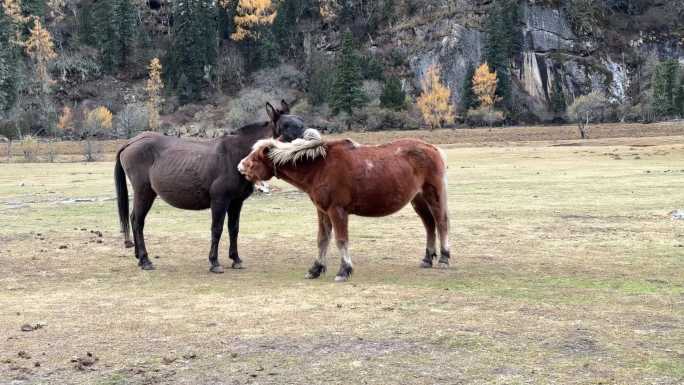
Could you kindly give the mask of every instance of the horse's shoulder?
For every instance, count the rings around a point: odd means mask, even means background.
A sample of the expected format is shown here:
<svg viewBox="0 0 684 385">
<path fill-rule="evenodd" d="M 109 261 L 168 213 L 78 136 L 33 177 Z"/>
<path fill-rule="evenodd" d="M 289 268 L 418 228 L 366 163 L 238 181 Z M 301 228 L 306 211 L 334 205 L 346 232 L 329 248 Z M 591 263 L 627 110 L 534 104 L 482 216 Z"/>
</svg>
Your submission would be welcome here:
<svg viewBox="0 0 684 385">
<path fill-rule="evenodd" d="M 348 150 L 356 149 L 361 147 L 362 145 L 356 142 L 349 138 L 344 138 L 346 139 L 340 139 L 327 142 L 328 147 L 338 148 Z"/>
</svg>

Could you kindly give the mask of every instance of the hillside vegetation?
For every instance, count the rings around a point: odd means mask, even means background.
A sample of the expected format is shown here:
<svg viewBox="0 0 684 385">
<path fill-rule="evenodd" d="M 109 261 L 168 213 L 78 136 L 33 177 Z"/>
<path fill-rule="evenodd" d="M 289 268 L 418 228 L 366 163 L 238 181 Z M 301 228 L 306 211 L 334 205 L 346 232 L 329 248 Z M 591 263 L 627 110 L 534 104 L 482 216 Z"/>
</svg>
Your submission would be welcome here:
<svg viewBox="0 0 684 385">
<path fill-rule="evenodd" d="M 196 136 L 216 136 L 262 117 L 264 102 L 285 99 L 314 127 L 330 131 L 353 129 L 412 129 L 459 124 L 474 126 L 545 122 L 650 121 L 679 117 L 684 114 L 683 35 L 684 2 L 676 1 L 620 0 L 442 0 L 173 0 L 0 0 L 0 134 L 11 138 L 32 135 L 72 137 L 127 137 L 146 129 Z M 437 73 L 436 86 L 425 87 L 427 75 Z"/>
</svg>

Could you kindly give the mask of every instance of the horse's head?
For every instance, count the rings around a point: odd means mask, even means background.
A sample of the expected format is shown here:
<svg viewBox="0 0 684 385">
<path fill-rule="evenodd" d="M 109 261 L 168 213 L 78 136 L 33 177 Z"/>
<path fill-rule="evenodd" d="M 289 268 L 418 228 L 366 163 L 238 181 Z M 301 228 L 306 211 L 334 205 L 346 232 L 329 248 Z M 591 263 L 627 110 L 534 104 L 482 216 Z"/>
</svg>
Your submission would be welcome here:
<svg viewBox="0 0 684 385">
<path fill-rule="evenodd" d="M 281 106 L 279 109 L 274 108 L 269 102 L 266 105 L 267 112 L 273 126 L 273 137 L 284 142 L 288 142 L 301 137 L 306 129 L 303 120 L 298 116 L 294 115 L 290 115 L 289 105 L 282 99 Z"/>
<path fill-rule="evenodd" d="M 270 140 L 266 139 L 260 141 L 255 144 L 251 153 L 239 162 L 237 168 L 240 173 L 244 175 L 247 180 L 253 183 L 260 181 L 265 181 L 270 179 L 274 176 L 275 172 L 272 160 L 269 157 L 269 150 L 271 149 Z"/>
<path fill-rule="evenodd" d="M 284 142 L 273 139 L 263 139 L 258 141 L 253 145 L 251 153 L 246 157 L 240 161 L 237 168 L 240 173 L 244 175 L 247 180 L 254 182 L 269 180 L 277 173 L 276 168 L 283 166 L 287 164 L 296 165 L 298 161 L 314 160 L 318 158 L 325 158 L 327 150 L 319 132 L 314 129 L 306 129 L 300 138 L 298 138 L 291 142 Z"/>
</svg>

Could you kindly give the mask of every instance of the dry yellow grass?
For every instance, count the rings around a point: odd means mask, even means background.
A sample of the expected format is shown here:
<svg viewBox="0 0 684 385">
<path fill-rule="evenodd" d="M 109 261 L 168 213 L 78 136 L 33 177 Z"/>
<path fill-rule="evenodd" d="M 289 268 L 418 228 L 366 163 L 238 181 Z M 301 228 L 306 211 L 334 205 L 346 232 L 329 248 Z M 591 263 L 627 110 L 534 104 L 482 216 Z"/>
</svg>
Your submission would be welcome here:
<svg viewBox="0 0 684 385">
<path fill-rule="evenodd" d="M 452 221 L 453 267 L 447 271 L 417 269 L 424 243 L 422 225 L 410 207 L 385 219 L 351 218 L 351 250 L 357 270 L 348 284 L 333 284 L 331 274 L 316 282 L 302 279 L 315 254 L 315 213 L 307 197 L 277 181 L 275 194 L 255 196 L 246 202 L 242 219 L 241 250 L 247 269 L 214 276 L 208 272 L 209 213 L 177 210 L 157 201 L 146 225 L 149 252 L 159 270 L 144 273 L 137 268 L 130 249 L 123 249 L 116 216 L 111 163 L 71 164 L 0 164 L 0 383 L 52 384 L 295 384 L 407 384 L 501 383 L 510 384 L 680 384 L 684 379 L 684 222 L 670 220 L 669 211 L 682 207 L 684 180 L 684 137 L 590 141 L 591 146 L 553 146 L 548 143 L 511 146 L 449 148 L 449 201 Z M 84 370 L 76 369 L 71 357 L 84 357 L 90 351 L 100 359 Z M 21 332 L 22 324 L 46 324 L 36 331 Z M 221 248 L 221 259 L 227 260 L 225 240 Z M 332 250 L 331 267 L 337 263 L 337 253 Z"/>
<path fill-rule="evenodd" d="M 529 145 L 535 143 L 539 145 L 596 145 L 621 143 L 620 138 L 629 138 L 628 143 L 634 143 L 634 138 L 641 138 L 643 144 L 650 143 L 649 138 L 655 138 L 660 143 L 666 137 L 684 135 L 684 121 L 680 122 L 667 122 L 651 124 L 598 124 L 589 126 L 589 135 L 592 140 L 583 142 L 578 140 L 579 134 L 576 125 L 552 126 L 535 126 L 523 127 L 456 129 L 393 131 L 367 132 L 347 132 L 339 134 L 328 135 L 329 138 L 351 138 L 362 143 L 374 144 L 406 137 L 420 138 L 435 144 L 464 147 L 497 147 L 515 145 Z M 84 141 L 57 141 L 52 144 L 58 162 L 84 161 Z M 96 155 L 100 161 L 113 160 L 115 151 L 127 140 L 107 140 L 95 142 Z M 24 162 L 22 148 L 14 141 L 10 148 L 7 143 L 0 144 L 0 162 Z M 51 144 L 42 141 L 36 150 L 37 160 L 43 162 L 47 160 Z"/>
</svg>

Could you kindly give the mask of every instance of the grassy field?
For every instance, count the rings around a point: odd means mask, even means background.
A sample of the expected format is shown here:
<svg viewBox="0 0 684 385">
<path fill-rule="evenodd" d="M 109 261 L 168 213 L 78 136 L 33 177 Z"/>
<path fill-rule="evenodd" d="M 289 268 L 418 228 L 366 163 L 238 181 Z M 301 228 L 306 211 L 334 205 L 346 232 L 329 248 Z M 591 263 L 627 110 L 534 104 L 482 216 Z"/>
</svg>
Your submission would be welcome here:
<svg viewBox="0 0 684 385">
<path fill-rule="evenodd" d="M 576 125 L 564 125 L 560 126 L 528 126 L 497 128 L 470 128 L 444 129 L 431 131 L 425 130 L 368 132 L 347 132 L 340 134 L 326 135 L 330 138 L 344 138 L 349 137 L 361 143 L 372 144 L 405 137 L 421 138 L 435 144 L 468 147 L 526 145 L 532 142 L 547 141 L 545 142 L 574 140 L 578 139 L 579 132 Z M 599 140 L 612 140 L 618 138 L 642 138 L 674 136 L 684 136 L 684 121 L 675 121 L 649 124 L 629 124 L 611 123 L 590 125 L 589 134 L 595 144 Z M 55 154 L 54 162 L 84 161 L 85 157 L 85 141 L 59 141 L 53 142 L 41 141 L 33 149 L 36 158 L 31 161 L 46 162 L 49 158 L 49 152 Z M 95 157 L 101 161 L 113 160 L 116 150 L 127 140 L 104 140 L 91 142 Z M 9 162 L 26 162 L 23 146 L 16 141 L 12 143 L 0 143 L 0 161 Z"/>
<path fill-rule="evenodd" d="M 250 197 L 243 212 L 240 249 L 247 269 L 218 275 L 208 273 L 209 213 L 181 211 L 157 201 L 147 221 L 147 245 L 158 270 L 144 273 L 137 268 L 131 249 L 124 249 L 116 217 L 111 163 L 0 164 L 0 384 L 531 384 L 680 384 L 684 382 L 684 221 L 672 221 L 669 212 L 684 207 L 684 137 L 652 138 L 553 143 L 544 142 L 492 147 L 448 147 L 453 264 L 450 270 L 418 270 L 424 247 L 423 227 L 410 207 L 386 219 L 351 219 L 351 251 L 357 270 L 348 284 L 334 284 L 332 272 L 316 282 L 302 279 L 315 255 L 316 215 L 307 197 L 279 181 L 275 193 Z M 334 248 L 330 259 L 333 273 L 339 256 Z M 223 240 L 220 259 L 227 262 L 227 246 Z M 22 332 L 24 324 L 43 327 Z"/>
</svg>

